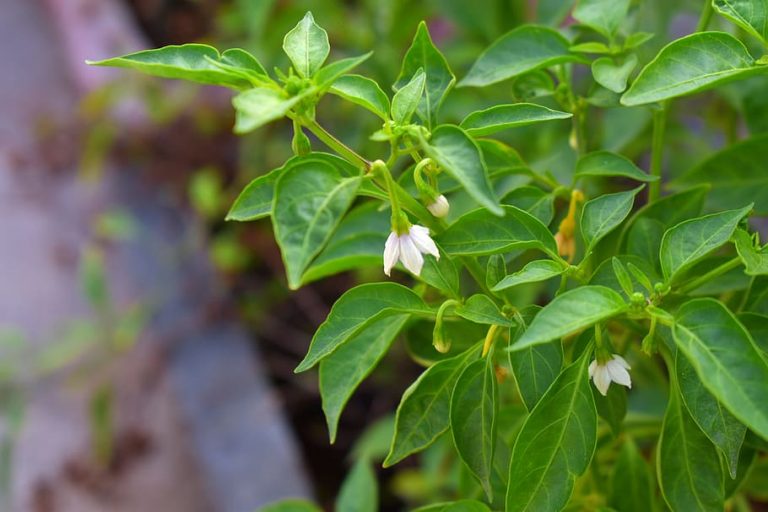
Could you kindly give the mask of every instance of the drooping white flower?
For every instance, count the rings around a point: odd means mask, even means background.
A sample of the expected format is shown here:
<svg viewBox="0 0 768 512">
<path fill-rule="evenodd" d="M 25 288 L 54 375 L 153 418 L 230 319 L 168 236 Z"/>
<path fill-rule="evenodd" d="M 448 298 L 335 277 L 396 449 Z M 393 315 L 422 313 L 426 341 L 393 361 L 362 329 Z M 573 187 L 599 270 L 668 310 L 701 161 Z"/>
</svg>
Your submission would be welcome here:
<svg viewBox="0 0 768 512">
<path fill-rule="evenodd" d="M 631 379 L 628 370 L 631 369 L 625 359 L 618 355 L 614 354 L 610 360 L 602 364 L 595 360 L 592 361 L 589 367 L 589 375 L 592 379 L 595 386 L 603 396 L 606 396 L 611 382 L 615 382 L 618 384 L 631 388 Z"/>
<path fill-rule="evenodd" d="M 432 254 L 437 260 L 440 257 L 438 249 L 429 234 L 428 228 L 418 225 L 411 225 L 406 234 L 398 235 L 395 231 L 391 232 L 385 244 L 384 253 L 384 272 L 389 277 L 391 270 L 399 259 L 408 270 L 416 275 L 420 275 L 424 261 L 422 254 Z"/>
<path fill-rule="evenodd" d="M 446 197 L 441 194 L 436 198 L 434 202 L 427 206 L 427 208 L 432 215 L 438 218 L 443 218 L 448 215 L 450 206 Z"/>
</svg>

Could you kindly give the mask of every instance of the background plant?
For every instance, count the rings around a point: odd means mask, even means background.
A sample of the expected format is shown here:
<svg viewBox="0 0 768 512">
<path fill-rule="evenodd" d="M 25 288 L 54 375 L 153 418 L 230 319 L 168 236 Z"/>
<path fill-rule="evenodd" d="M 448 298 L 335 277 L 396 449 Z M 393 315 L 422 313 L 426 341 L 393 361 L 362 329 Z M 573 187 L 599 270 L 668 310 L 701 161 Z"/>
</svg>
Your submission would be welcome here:
<svg viewBox="0 0 768 512">
<path fill-rule="evenodd" d="M 595 0 L 566 7 L 576 23 L 560 30 L 528 23 L 512 29 L 483 51 L 457 85 L 461 96 L 445 119 L 439 109 L 457 80 L 424 24 L 419 25 L 389 95 L 373 79 L 352 73 L 370 54 L 326 61 L 330 52 L 327 34 L 309 13 L 285 36 L 283 47 L 291 65 L 270 75 L 250 52 L 192 44 L 142 52 L 95 63 L 137 69 L 154 75 L 234 88 L 235 132 L 246 133 L 284 117 L 291 123 L 293 156 L 282 166 L 251 181 L 227 214 L 232 221 L 271 219 L 291 289 L 348 269 L 394 265 L 417 278 L 410 288 L 383 277 L 342 294 L 317 332 L 297 372 L 319 367 L 319 383 L 332 442 L 346 401 L 400 336 L 425 371 L 404 394 L 395 419 L 385 468 L 425 449 L 424 465 L 437 464 L 456 482 L 442 504 L 427 503 L 424 509 L 573 510 L 607 508 L 618 510 L 722 510 L 727 504 L 746 510 L 764 495 L 768 425 L 768 369 L 765 334 L 767 253 L 755 229 L 768 208 L 768 179 L 763 167 L 766 145 L 754 84 L 765 84 L 765 1 L 705 4 L 696 32 L 674 40 L 649 57 L 642 50 L 653 36 L 638 29 L 643 5 Z M 718 134 L 729 143 L 693 166 L 668 145 L 670 130 L 692 131 L 673 116 L 678 99 L 717 87 L 727 105 Z M 336 97 L 369 111 L 382 122 L 369 138 L 380 145 L 359 149 L 326 130 L 319 114 L 327 97 Z M 376 509 L 376 482 L 371 463 L 382 455 L 373 434 L 360 445 L 357 460 L 337 500 L 338 509 Z M 548 124 L 533 166 L 520 157 L 507 130 Z M 482 104 L 483 89 L 511 88 L 510 100 L 458 113 L 462 105 Z M 632 144 L 648 151 L 647 172 L 620 152 Z M 742 37 L 707 29 L 717 12 L 717 23 L 733 23 Z M 313 509 L 311 504 L 286 501 L 273 509 Z M 650 136 L 640 136 L 650 120 Z"/>
</svg>

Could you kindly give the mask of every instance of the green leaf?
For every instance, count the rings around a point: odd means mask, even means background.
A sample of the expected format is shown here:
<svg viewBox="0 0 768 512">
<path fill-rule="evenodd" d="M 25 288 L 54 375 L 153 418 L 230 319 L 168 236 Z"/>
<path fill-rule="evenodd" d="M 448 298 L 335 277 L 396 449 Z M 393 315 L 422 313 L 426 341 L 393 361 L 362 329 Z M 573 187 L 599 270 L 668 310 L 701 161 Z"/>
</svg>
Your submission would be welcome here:
<svg viewBox="0 0 768 512">
<path fill-rule="evenodd" d="M 414 509 L 413 512 L 490 512 L 490 510 L 484 503 L 474 500 L 458 500 L 453 502 L 444 502 L 425 506 Z"/>
<path fill-rule="evenodd" d="M 523 186 L 514 189 L 502 198 L 502 204 L 515 206 L 526 211 L 541 221 L 546 227 L 551 222 L 554 215 L 554 195 L 546 192 L 537 187 L 531 186 Z"/>
<path fill-rule="evenodd" d="M 534 70 L 572 61 L 579 60 L 576 56 L 569 53 L 569 42 L 555 30 L 546 27 L 531 25 L 524 25 L 509 32 L 495 41 L 491 46 L 484 51 L 473 65 L 465 78 L 460 82 L 459 86 L 473 86 L 482 87 L 508 79 Z"/>
<path fill-rule="evenodd" d="M 275 196 L 272 219 L 275 237 L 280 247 L 290 288 L 295 289 L 301 285 L 301 277 L 313 259 L 323 248 L 354 199 L 361 180 L 359 177 L 346 178 L 332 165 L 318 161 L 306 161 L 293 166 L 283 171 L 275 186 Z"/>
<path fill-rule="evenodd" d="M 485 162 L 478 146 L 469 135 L 460 128 L 452 125 L 443 125 L 438 127 L 433 131 L 430 141 L 424 144 L 424 149 L 428 156 L 434 159 L 446 172 L 463 186 L 468 194 L 481 205 L 498 216 L 504 215 L 489 181 Z"/>
<path fill-rule="evenodd" d="M 584 205 L 580 222 L 582 236 L 587 244 L 586 253 L 590 252 L 601 239 L 622 223 L 632 210 L 635 196 L 643 187 L 644 185 L 629 191 L 603 195 L 589 201 Z"/>
<path fill-rule="evenodd" d="M 561 264 L 550 260 L 534 260 L 525 265 L 522 270 L 506 276 L 493 287 L 491 291 L 499 291 L 523 284 L 547 280 L 562 274 L 565 270 Z"/>
<path fill-rule="evenodd" d="M 481 484 L 487 496 L 492 500 L 491 476 L 496 438 L 496 417 L 498 406 L 498 391 L 492 358 L 488 357 L 469 364 L 460 375 L 452 392 L 450 404 L 450 424 L 454 442 L 460 457 Z"/>
<path fill-rule="evenodd" d="M 258 177 L 253 180 L 244 188 L 236 199 L 226 217 L 226 220 L 243 221 L 250 221 L 269 216 L 271 214 L 275 184 L 283 169 L 275 169 L 264 175 Z"/>
<path fill-rule="evenodd" d="M 615 257 L 611 257 L 611 264 L 617 280 L 621 288 L 629 298 L 634 293 L 634 286 L 632 282 L 632 279 L 627 270 L 619 258 Z"/>
<path fill-rule="evenodd" d="M 512 351 L 557 339 L 579 331 L 596 323 L 626 311 L 627 307 L 622 297 L 616 292 L 604 286 L 588 285 L 573 289 L 559 295 L 539 312 L 521 338 L 509 347 Z"/>
<path fill-rule="evenodd" d="M 377 512 L 379 509 L 378 496 L 378 484 L 377 479 L 370 462 L 366 459 L 359 459 L 354 465 L 343 482 L 337 498 L 334 509 L 337 512 Z"/>
<path fill-rule="evenodd" d="M 728 467 L 731 478 L 736 478 L 739 455 L 747 428 L 722 406 L 712 394 L 708 392 L 686 358 L 676 353 L 675 366 L 680 392 L 684 403 L 692 418 L 709 439 L 723 454 Z"/>
<path fill-rule="evenodd" d="M 393 98 L 391 107 L 393 120 L 399 124 L 407 124 L 418 107 L 424 92 L 424 88 L 426 80 L 426 76 L 422 68 L 416 71 L 411 80 L 396 92 Z"/>
<path fill-rule="evenodd" d="M 424 255 L 424 264 L 419 279 L 429 285 L 439 290 L 448 296 L 454 298 L 460 298 L 460 287 L 459 274 L 458 270 L 450 257 L 446 255 L 442 248 L 438 245 L 438 249 L 441 255 L 439 260 L 430 255 Z"/>
<path fill-rule="evenodd" d="M 181 79 L 204 84 L 220 85 L 236 89 L 243 89 L 253 85 L 246 77 L 257 76 L 268 80 L 266 73 L 256 59 L 243 50 L 237 49 L 228 51 L 221 55 L 214 47 L 201 44 L 186 44 L 166 46 L 158 49 L 146 50 L 98 61 L 85 61 L 90 65 L 116 67 L 133 69 L 150 75 L 164 78 Z"/>
<path fill-rule="evenodd" d="M 661 240 L 665 231 L 664 226 L 661 222 L 653 219 L 642 217 L 632 224 L 627 239 L 627 254 L 638 256 L 652 264 L 654 268 L 657 268 L 659 263 L 659 255 Z"/>
<path fill-rule="evenodd" d="M 311 264 L 302 277 L 303 284 L 331 275 L 345 271 L 368 266 L 381 266 L 383 249 L 387 237 L 391 228 L 389 211 L 381 210 L 379 202 L 367 202 L 358 207 L 353 208 L 344 218 L 336 229 L 323 250 Z M 422 271 L 423 274 L 429 266 L 426 264 Z M 425 258 L 425 262 L 430 258 Z"/>
<path fill-rule="evenodd" d="M 746 230 L 738 229 L 734 234 L 734 239 L 736 250 L 745 266 L 745 273 L 749 275 L 764 275 L 768 274 L 768 251 L 765 247 L 757 248 L 750 234 Z"/>
<path fill-rule="evenodd" d="M 301 100 L 302 96 L 285 97 L 282 92 L 271 89 L 259 88 L 253 88 L 239 94 L 231 100 L 236 111 L 236 117 L 234 131 L 238 134 L 244 134 L 275 120 L 282 118 Z"/>
<path fill-rule="evenodd" d="M 701 186 L 663 197 L 656 201 L 646 205 L 637 212 L 628 223 L 629 225 L 640 218 L 652 219 L 658 221 L 667 229 L 683 221 L 691 218 L 700 214 L 703 206 L 706 195 L 709 190 L 708 186 Z"/>
<path fill-rule="evenodd" d="M 286 499 L 260 508 L 257 512 L 321 512 L 322 509 L 310 502 L 298 499 Z"/>
<path fill-rule="evenodd" d="M 768 356 L 768 315 L 756 313 L 747 312 L 738 314 L 738 319 L 750 334 L 758 347 L 767 358 Z"/>
<path fill-rule="evenodd" d="M 628 90 L 621 98 L 621 103 L 627 107 L 660 101 L 709 89 L 726 82 L 746 77 L 768 69 L 754 66 L 755 62 L 743 44 L 733 36 L 722 32 L 699 32 L 674 41 L 664 47 L 650 63 L 645 66 Z"/>
<path fill-rule="evenodd" d="M 720 462 L 715 448 L 695 423 L 682 403 L 679 391 L 674 387 L 671 391 L 659 441 L 658 456 L 658 467 L 659 481 L 664 499 L 672 510 L 686 511 L 690 510 L 720 512 L 724 509 L 724 493 Z"/>
<path fill-rule="evenodd" d="M 533 248 L 541 250 L 554 258 L 558 258 L 556 244 L 552 235 L 541 222 L 530 214 L 513 206 L 504 206 L 505 218 L 501 221 L 486 209 L 477 209 L 462 216 L 437 237 L 437 241 L 449 254 L 460 255 L 479 255 L 506 252 L 513 250 Z"/>
<path fill-rule="evenodd" d="M 359 56 L 346 58 L 333 62 L 319 70 L 314 78 L 315 82 L 320 89 L 324 89 L 330 86 L 346 73 L 358 66 L 369 58 L 374 52 L 369 52 Z"/>
<path fill-rule="evenodd" d="M 703 298 L 689 301 L 679 309 L 673 331 L 675 343 L 692 365 L 706 389 L 737 418 L 748 427 L 764 438 L 768 439 L 768 410 L 765 406 L 768 401 L 768 364 L 748 332 L 726 307 L 714 299 Z"/>
<path fill-rule="evenodd" d="M 347 402 L 362 381 L 370 374 L 387 351 L 395 338 L 410 317 L 407 313 L 381 318 L 373 322 L 320 362 L 319 371 L 319 386 L 323 410 L 326 418 L 331 443 L 335 442 L 339 418 Z"/>
<path fill-rule="evenodd" d="M 622 429 L 622 424 L 627 412 L 627 390 L 622 386 L 613 385 L 609 387 L 608 393 L 604 397 L 593 385 L 592 390 L 598 416 L 607 422 L 614 437 L 618 438 Z"/>
<path fill-rule="evenodd" d="M 597 59 L 592 63 L 591 68 L 594 79 L 597 83 L 615 93 L 621 93 L 626 89 L 629 76 L 638 63 L 636 54 L 630 54 L 617 64 L 611 57 L 604 57 Z"/>
<path fill-rule="evenodd" d="M 310 78 L 320 69 L 330 53 L 330 47 L 327 32 L 316 24 L 311 12 L 307 12 L 303 19 L 291 30 L 285 36 L 283 43 L 283 50 L 292 62 L 294 68 L 301 77 Z"/>
<path fill-rule="evenodd" d="M 404 286 L 389 282 L 385 283 L 371 283 L 360 285 L 347 291 L 336 301 L 327 318 L 315 333 L 306 356 L 295 371 L 300 372 L 306 371 L 333 352 L 376 320 L 402 313 L 432 314 L 431 310 L 418 295 Z"/>
<path fill-rule="evenodd" d="M 653 497 L 654 493 L 653 484 L 650 468 L 640 453 L 633 439 L 625 436 L 613 473 L 612 490 L 609 500 L 609 505 L 618 512 L 647 512 L 655 510 Z M 619 386 L 613 386 L 609 389 L 617 388 Z"/>
<path fill-rule="evenodd" d="M 505 257 L 501 254 L 494 254 L 489 257 L 486 267 L 486 287 L 490 289 L 493 287 L 506 276 L 507 271 Z"/>
<path fill-rule="evenodd" d="M 455 82 L 455 78 L 445 58 L 432 42 L 426 23 L 422 20 L 418 27 L 412 43 L 404 57 L 400 73 L 394 85 L 395 89 L 401 89 L 420 68 L 425 72 L 425 93 L 420 102 L 418 109 L 419 116 L 426 121 L 427 127 L 431 128 L 436 122 L 438 111 L 445 96 Z"/>
<path fill-rule="evenodd" d="M 768 145 L 768 133 L 738 142 L 714 154 L 673 182 L 674 187 L 683 188 L 704 183 L 710 184 L 716 192 L 708 196 L 707 205 L 713 209 L 732 209 L 754 201 L 756 210 L 760 214 L 768 214 L 768 175 L 765 171 L 765 149 Z"/>
<path fill-rule="evenodd" d="M 660 250 L 660 258 L 663 274 L 666 281 L 670 282 L 682 272 L 701 259 L 728 241 L 739 223 L 752 209 L 752 205 L 740 209 L 726 211 L 688 220 L 678 224 L 666 231 L 662 239 Z"/>
<path fill-rule="evenodd" d="M 472 348 L 454 357 L 437 362 L 425 371 L 404 393 L 397 410 L 395 432 L 390 451 L 384 462 L 384 467 L 390 467 L 409 455 L 427 447 L 449 428 L 451 394 L 459 376 L 469 361 L 479 354 L 478 348 Z"/>
<path fill-rule="evenodd" d="M 632 282 L 632 292 L 648 293 L 648 289 L 644 286 L 649 281 L 656 282 L 660 280 L 651 262 L 633 255 L 620 255 L 614 257 L 621 262 L 628 270 L 634 268 Z M 620 293 L 623 291 L 623 287 L 619 282 L 615 272 L 612 258 L 603 261 L 594 272 L 588 284 L 601 285 L 610 288 Z M 638 278 L 635 274 L 638 272 L 646 277 Z M 653 289 L 652 283 L 650 288 Z"/>
<path fill-rule="evenodd" d="M 476 294 L 469 297 L 465 303 L 460 305 L 455 308 L 455 314 L 475 323 L 493 325 L 510 326 L 515 323 L 504 316 L 496 304 L 488 296 L 481 294 Z"/>
<path fill-rule="evenodd" d="M 615 176 L 626 177 L 637 181 L 646 182 L 657 181 L 658 177 L 649 175 L 636 166 L 633 162 L 621 155 L 606 151 L 598 151 L 585 155 L 577 161 L 574 178 L 580 178 L 586 176 L 598 176 L 611 177 Z"/>
<path fill-rule="evenodd" d="M 329 92 L 361 106 L 372 112 L 378 116 L 383 120 L 387 120 L 390 107 L 389 99 L 374 80 L 368 78 L 360 75 L 345 75 L 337 79 L 332 85 Z"/>
<path fill-rule="evenodd" d="M 590 351 L 586 351 L 579 359 L 565 369 L 541 399 L 524 423 L 516 439 L 511 458 L 506 506 L 506 512 L 526 511 L 537 512 L 559 511 L 563 509 L 571 496 L 576 478 L 586 471 L 595 449 L 597 433 L 597 417 L 587 374 Z"/>
<path fill-rule="evenodd" d="M 508 352 L 509 360 L 518 389 L 525 405 L 528 410 L 532 411 L 541 398 L 560 374 L 563 362 L 563 355 L 562 344 L 559 340 L 548 343 L 541 344 L 518 350 Z M 524 328 L 521 326 L 516 329 L 514 336 L 510 334 L 511 343 L 524 332 Z"/>
<path fill-rule="evenodd" d="M 571 118 L 573 114 L 554 110 L 540 105 L 529 103 L 518 103 L 516 104 L 499 105 L 471 113 L 460 123 L 460 127 L 464 129 L 469 135 L 477 137 L 489 135 L 503 130 L 552 120 L 565 119 Z"/>
<path fill-rule="evenodd" d="M 600 33 L 610 40 L 621 25 L 625 18 L 630 4 L 629 0 L 580 0 L 574 9 L 572 14 L 573 18 L 582 24 L 586 25 Z"/>
<path fill-rule="evenodd" d="M 715 10 L 738 25 L 745 30 L 763 41 L 764 43 L 768 43 L 768 4 L 763 0 L 713 0 L 712 3 Z"/>
</svg>

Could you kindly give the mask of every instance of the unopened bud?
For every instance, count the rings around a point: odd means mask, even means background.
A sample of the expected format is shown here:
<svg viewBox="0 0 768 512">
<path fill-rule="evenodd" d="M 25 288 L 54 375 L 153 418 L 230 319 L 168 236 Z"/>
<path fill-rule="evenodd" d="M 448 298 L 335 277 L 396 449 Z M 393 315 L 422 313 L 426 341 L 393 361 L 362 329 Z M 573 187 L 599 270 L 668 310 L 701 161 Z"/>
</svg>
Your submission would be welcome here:
<svg viewBox="0 0 768 512">
<path fill-rule="evenodd" d="M 443 218 L 447 216 L 449 212 L 450 206 L 448 201 L 445 196 L 441 194 L 437 197 L 433 203 L 427 206 L 427 208 L 432 215 L 438 218 Z"/>
</svg>

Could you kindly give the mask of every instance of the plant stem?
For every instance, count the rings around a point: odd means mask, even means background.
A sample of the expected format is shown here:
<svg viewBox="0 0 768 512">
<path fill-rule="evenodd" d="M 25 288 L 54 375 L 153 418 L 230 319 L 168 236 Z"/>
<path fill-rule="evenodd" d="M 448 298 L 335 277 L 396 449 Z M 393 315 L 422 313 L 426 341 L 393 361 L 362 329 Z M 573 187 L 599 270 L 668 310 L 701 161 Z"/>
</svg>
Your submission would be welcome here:
<svg viewBox="0 0 768 512">
<path fill-rule="evenodd" d="M 736 257 L 728 261 L 682 286 L 677 291 L 682 294 L 687 293 L 703 285 L 717 277 L 737 267 L 741 264 L 741 257 Z"/>
<path fill-rule="evenodd" d="M 370 170 L 371 163 L 327 131 L 314 120 L 310 119 L 300 118 L 299 122 L 306 127 L 323 142 L 341 156 L 346 159 L 352 164 L 361 166 L 366 170 Z"/>
<path fill-rule="evenodd" d="M 668 107 L 667 103 L 662 103 L 661 108 L 653 112 L 653 124 L 652 147 L 650 170 L 650 174 L 658 178 L 657 180 L 650 182 L 648 202 L 651 203 L 657 200 L 660 196 L 661 184 L 661 170 L 663 154 L 663 148 L 666 120 L 666 115 Z"/>
<path fill-rule="evenodd" d="M 711 0 L 704 0 L 704 7 L 702 11 L 696 27 L 696 32 L 701 32 L 706 30 L 708 26 L 713 14 L 713 9 Z"/>
</svg>

